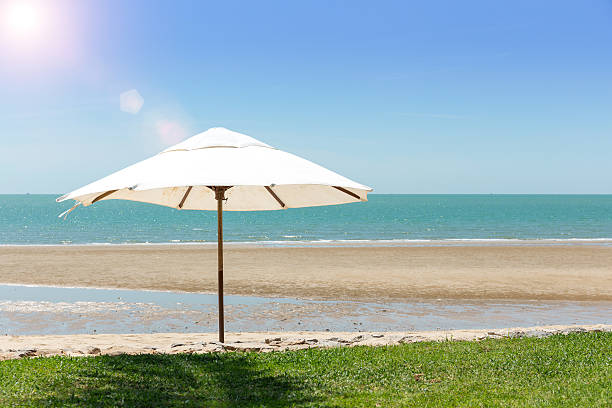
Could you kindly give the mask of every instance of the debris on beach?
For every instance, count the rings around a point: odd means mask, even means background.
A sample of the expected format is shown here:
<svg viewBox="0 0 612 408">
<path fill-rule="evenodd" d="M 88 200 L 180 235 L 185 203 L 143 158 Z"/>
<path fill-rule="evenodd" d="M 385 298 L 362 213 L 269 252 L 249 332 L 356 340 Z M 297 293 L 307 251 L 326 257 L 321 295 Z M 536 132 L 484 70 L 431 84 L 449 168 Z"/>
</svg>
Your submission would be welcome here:
<svg viewBox="0 0 612 408">
<path fill-rule="evenodd" d="M 429 341 L 479 341 L 487 339 L 514 338 L 543 338 L 555 335 L 567 335 L 573 333 L 596 332 L 612 332 L 612 325 L 599 324 L 586 326 L 549 326 L 487 330 L 461 330 L 406 332 L 364 332 L 358 333 L 352 332 L 334 333 L 330 338 L 330 332 L 244 333 L 229 334 L 227 338 L 236 340 L 223 343 L 215 341 L 215 333 L 169 333 L 116 335 L 112 334 L 85 335 L 31 336 L 0 336 L 0 360 L 23 358 L 55 356 L 87 356 L 133 354 L 219 353 L 224 352 L 268 352 L 314 348 L 323 348 L 361 346 L 376 346 L 393 345 Z"/>
</svg>

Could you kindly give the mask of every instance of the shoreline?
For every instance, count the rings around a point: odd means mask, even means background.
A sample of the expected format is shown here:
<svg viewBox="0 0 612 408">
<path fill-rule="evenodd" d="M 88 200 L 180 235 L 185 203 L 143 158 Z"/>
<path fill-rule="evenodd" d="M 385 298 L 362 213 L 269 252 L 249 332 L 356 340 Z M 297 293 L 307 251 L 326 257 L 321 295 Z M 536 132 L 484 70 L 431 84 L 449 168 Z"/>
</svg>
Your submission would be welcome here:
<svg viewBox="0 0 612 408">
<path fill-rule="evenodd" d="M 93 286 L 70 286 L 47 284 L 33 284 L 0 282 L 0 286 L 16 287 L 61 289 L 112 291 L 141 292 L 149 293 L 203 295 L 206 296 L 217 296 L 217 291 L 198 291 L 167 289 L 149 289 L 137 288 Z M 500 302 L 498 303 L 526 304 L 543 301 L 550 302 L 562 302 L 591 303 L 592 304 L 612 302 L 612 299 L 597 300 L 585 299 L 531 299 L 527 298 L 523 299 L 506 298 L 502 297 L 498 298 L 479 298 L 475 299 L 465 298 L 449 298 L 447 299 L 422 297 L 424 298 L 410 297 L 410 303 L 435 302 L 453 304 L 459 302 L 463 303 L 471 301 L 474 303 L 479 303 L 485 301 L 490 303 Z M 339 303 L 371 303 L 374 299 L 365 298 L 361 299 L 312 298 L 269 295 L 270 296 L 260 296 L 256 294 L 237 294 L 224 292 L 225 296 L 252 298 L 272 299 L 296 301 L 330 302 Z M 381 304 L 406 303 L 401 299 L 381 299 Z"/>
<path fill-rule="evenodd" d="M 363 346 L 382 346 L 431 341 L 478 341 L 489 339 L 534 337 L 541 338 L 553 335 L 566 335 L 572 333 L 599 332 L 612 332 L 612 325 L 600 324 L 591 325 L 566 325 L 519 327 L 499 329 L 379 332 L 270 332 L 226 333 L 226 343 L 218 343 L 216 333 L 174 333 L 128 334 L 66 335 L 21 336 L 0 336 L 0 361 L 28 357 L 117 355 L 126 354 L 154 354 L 203 353 L 236 351 L 253 352 L 266 352 L 320 348 Z"/>
<path fill-rule="evenodd" d="M 254 296 L 226 295 L 224 300 L 226 329 L 235 332 L 271 331 L 285 332 L 298 331 L 371 331 L 473 329 L 573 324 L 611 323 L 612 301 L 564 301 L 528 300 L 462 300 L 440 299 L 381 300 L 369 302 L 342 300 L 308 300 L 292 298 L 267 298 Z M 0 335 L 33 335 L 151 333 L 176 332 L 214 333 L 217 329 L 218 307 L 217 293 L 169 292 L 122 289 L 70 288 L 42 286 L 0 285 Z"/>
<path fill-rule="evenodd" d="M 337 239 L 309 241 L 292 240 L 280 241 L 225 241 L 224 246 L 243 248 L 269 248 L 302 247 L 306 248 L 315 247 L 378 247 L 397 246 L 416 247 L 459 246 L 518 246 L 593 245 L 612 246 L 612 238 L 529 238 L 525 239 L 517 238 L 449 238 L 445 239 L 367 239 L 341 240 Z M 118 247 L 125 246 L 129 247 L 156 246 L 191 246 L 216 247 L 217 241 L 209 241 L 201 242 L 189 241 L 181 242 L 177 240 L 177 242 L 127 242 L 117 243 L 103 242 L 81 243 L 23 244 L 10 243 L 0 244 L 0 248 L 49 247 Z"/>
<path fill-rule="evenodd" d="M 504 246 L 463 246 L 249 247 L 229 246 L 225 252 L 225 282 L 226 294 L 250 296 L 329 300 L 372 301 L 411 301 L 415 299 L 533 300 L 612 301 L 612 246 L 598 245 L 580 245 L 544 246 L 532 245 Z M 0 247 L 0 281 L 8 284 L 182 292 L 216 293 L 216 245 L 91 245 L 87 246 L 24 246 Z"/>
</svg>

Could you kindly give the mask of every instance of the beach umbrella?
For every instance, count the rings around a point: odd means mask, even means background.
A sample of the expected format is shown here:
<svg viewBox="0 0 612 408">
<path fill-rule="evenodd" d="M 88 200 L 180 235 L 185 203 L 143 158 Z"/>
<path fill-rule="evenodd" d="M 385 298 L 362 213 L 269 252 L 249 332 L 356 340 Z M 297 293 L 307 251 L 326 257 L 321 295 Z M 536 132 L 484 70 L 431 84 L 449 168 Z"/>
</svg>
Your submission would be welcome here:
<svg viewBox="0 0 612 408">
<path fill-rule="evenodd" d="M 76 204 L 59 216 L 64 218 L 79 205 L 87 206 L 103 200 L 129 200 L 156 204 L 183 210 L 216 210 L 218 218 L 218 270 L 219 340 L 224 343 L 223 278 L 223 210 L 234 211 L 277 210 L 291 208 L 331 205 L 367 201 L 367 195 L 372 189 L 295 155 L 279 150 L 249 136 L 217 126 L 164 150 L 160 153 L 60 197 L 55 201 L 75 200 Z"/>
</svg>

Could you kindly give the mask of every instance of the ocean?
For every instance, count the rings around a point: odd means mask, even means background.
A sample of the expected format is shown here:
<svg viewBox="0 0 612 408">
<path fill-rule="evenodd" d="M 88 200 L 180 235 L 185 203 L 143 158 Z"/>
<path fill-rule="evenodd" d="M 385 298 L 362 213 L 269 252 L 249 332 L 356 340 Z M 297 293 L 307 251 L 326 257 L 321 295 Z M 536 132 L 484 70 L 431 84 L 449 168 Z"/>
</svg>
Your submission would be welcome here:
<svg viewBox="0 0 612 408">
<path fill-rule="evenodd" d="M 333 206 L 258 212 L 224 212 L 224 239 L 228 242 L 261 243 L 270 245 L 367 242 L 419 242 L 438 241 L 469 242 L 475 240 L 599 240 L 612 239 L 612 195 L 428 195 L 370 194 L 368 202 Z M 216 243 L 216 212 L 179 210 L 147 204 L 115 200 L 103 201 L 87 208 L 78 207 L 66 220 L 57 217 L 60 213 L 70 207 L 73 203 L 56 203 L 54 199 L 60 195 L 0 195 L 0 245 L 132 244 L 141 243 Z"/>
</svg>

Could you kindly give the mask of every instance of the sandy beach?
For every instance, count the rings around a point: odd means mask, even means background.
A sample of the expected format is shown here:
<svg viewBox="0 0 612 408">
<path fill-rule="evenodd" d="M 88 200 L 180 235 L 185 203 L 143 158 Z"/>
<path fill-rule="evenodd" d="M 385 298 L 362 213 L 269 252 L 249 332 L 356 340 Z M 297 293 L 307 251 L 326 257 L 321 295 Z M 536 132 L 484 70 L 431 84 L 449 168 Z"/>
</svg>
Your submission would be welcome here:
<svg viewBox="0 0 612 408">
<path fill-rule="evenodd" d="M 612 301 L 612 246 L 597 245 L 503 246 L 486 246 L 302 247 L 280 248 L 228 245 L 225 252 L 225 294 L 343 300 L 478 299 L 515 299 Z M 103 246 L 0 246 L 0 283 L 164 290 L 211 293 L 216 291 L 216 247 L 207 245 L 111 245 Z"/>
<path fill-rule="evenodd" d="M 63 355 L 72 356 L 132 354 L 155 354 L 200 353 L 238 351 L 249 351 L 264 352 L 365 345 L 378 346 L 427 341 L 477 341 L 489 338 L 546 337 L 551 335 L 598 331 L 612 331 L 612 325 L 597 324 L 599 325 L 564 325 L 478 330 L 458 330 L 402 332 L 280 332 L 226 333 L 226 343 L 219 343 L 215 333 L 175 333 L 129 334 L 69 335 L 23 336 L 0 336 L 0 360 L 28 357 Z"/>
</svg>

